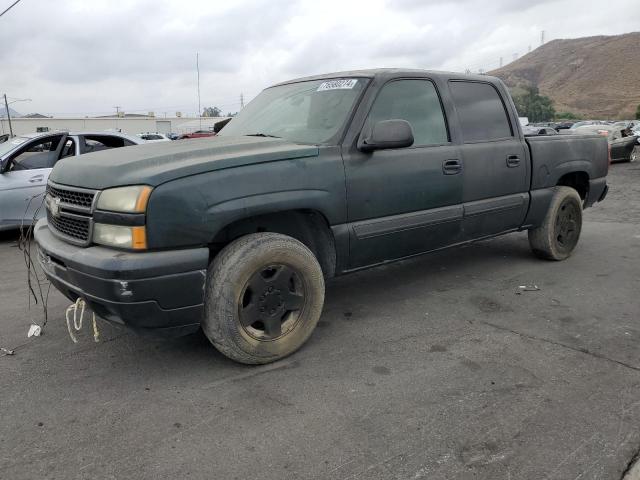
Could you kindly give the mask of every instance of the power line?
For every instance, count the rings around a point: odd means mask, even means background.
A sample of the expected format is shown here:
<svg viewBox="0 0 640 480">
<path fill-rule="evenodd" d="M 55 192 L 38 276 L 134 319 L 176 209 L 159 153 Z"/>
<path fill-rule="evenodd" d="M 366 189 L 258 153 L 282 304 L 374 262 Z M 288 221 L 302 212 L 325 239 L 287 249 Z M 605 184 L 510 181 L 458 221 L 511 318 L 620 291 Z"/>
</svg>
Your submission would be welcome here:
<svg viewBox="0 0 640 480">
<path fill-rule="evenodd" d="M 0 12 L 0 17 L 1 17 L 17 4 L 22 0 L 17 0 L 7 8 L 1 13 Z"/>
</svg>

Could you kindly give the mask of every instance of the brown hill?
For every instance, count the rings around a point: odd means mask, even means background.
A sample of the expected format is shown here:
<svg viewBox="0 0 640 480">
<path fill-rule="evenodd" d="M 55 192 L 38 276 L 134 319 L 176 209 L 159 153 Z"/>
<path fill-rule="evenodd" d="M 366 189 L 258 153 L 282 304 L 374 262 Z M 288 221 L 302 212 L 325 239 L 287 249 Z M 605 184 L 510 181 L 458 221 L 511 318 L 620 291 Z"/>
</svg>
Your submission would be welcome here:
<svg viewBox="0 0 640 480">
<path fill-rule="evenodd" d="M 635 115 L 636 108 L 640 102 L 640 31 L 616 36 L 598 36 L 573 39 L 553 40 L 508 65 L 488 73 L 500 77 L 509 87 L 526 86 L 537 86 L 541 94 L 549 97 L 553 100 L 556 111 L 576 113 L 588 118 L 605 118 L 632 119 Z"/>
</svg>

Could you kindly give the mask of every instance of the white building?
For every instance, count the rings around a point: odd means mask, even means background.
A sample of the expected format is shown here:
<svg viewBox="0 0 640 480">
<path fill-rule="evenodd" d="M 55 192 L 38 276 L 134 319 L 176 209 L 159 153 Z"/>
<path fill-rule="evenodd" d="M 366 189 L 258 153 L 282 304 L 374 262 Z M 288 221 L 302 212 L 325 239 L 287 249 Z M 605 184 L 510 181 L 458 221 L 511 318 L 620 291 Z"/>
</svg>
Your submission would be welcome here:
<svg viewBox="0 0 640 480">
<path fill-rule="evenodd" d="M 128 134 L 134 135 L 138 133 L 150 132 L 183 134 L 201 130 L 212 130 L 216 123 L 226 119 L 228 117 L 218 117 L 214 118 L 208 117 L 197 118 L 177 117 L 114 117 L 88 118 L 12 118 L 11 122 L 14 135 L 18 135 L 43 131 L 48 128 L 49 131 L 89 131 L 118 130 Z M 10 133 L 8 118 L 0 118 L 0 135 Z"/>
</svg>

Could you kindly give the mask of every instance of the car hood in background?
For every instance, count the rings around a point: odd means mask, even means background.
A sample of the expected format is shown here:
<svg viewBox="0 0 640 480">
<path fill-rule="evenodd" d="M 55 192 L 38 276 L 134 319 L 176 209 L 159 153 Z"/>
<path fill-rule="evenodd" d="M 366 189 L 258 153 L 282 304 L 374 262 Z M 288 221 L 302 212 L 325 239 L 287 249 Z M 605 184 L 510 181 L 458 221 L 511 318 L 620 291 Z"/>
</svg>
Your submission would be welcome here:
<svg viewBox="0 0 640 480">
<path fill-rule="evenodd" d="M 102 151 L 65 159 L 58 162 L 51 173 L 50 179 L 58 184 L 97 189 L 127 185 L 144 184 L 154 186 L 178 178 L 216 170 L 272 161 L 317 156 L 320 149 L 316 146 L 294 144 L 281 139 L 257 137 L 211 137 L 199 139 L 171 142 L 160 142 Z"/>
</svg>

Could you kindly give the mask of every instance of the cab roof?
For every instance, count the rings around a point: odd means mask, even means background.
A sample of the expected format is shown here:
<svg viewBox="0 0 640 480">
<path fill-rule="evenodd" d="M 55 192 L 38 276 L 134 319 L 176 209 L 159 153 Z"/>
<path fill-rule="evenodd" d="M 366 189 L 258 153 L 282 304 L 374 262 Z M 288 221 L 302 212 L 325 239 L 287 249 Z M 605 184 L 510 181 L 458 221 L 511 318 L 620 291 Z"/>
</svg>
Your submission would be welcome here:
<svg viewBox="0 0 640 480">
<path fill-rule="evenodd" d="M 405 76 L 410 77 L 438 77 L 446 79 L 451 79 L 455 78 L 459 79 L 495 82 L 499 79 L 495 77 L 486 75 L 469 74 L 456 72 L 416 69 L 384 68 L 378 68 L 376 69 L 367 69 L 343 71 L 297 78 L 278 83 L 271 86 L 276 86 L 307 81 L 352 77 L 365 78 L 378 78 L 382 80 Z"/>
</svg>

